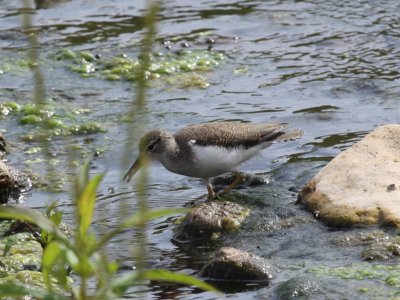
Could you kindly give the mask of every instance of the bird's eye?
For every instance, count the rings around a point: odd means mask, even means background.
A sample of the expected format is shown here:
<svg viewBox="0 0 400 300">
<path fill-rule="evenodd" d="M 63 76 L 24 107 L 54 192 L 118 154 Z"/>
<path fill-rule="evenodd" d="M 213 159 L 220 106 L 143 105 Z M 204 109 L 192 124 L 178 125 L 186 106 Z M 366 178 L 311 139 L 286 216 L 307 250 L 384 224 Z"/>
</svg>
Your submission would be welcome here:
<svg viewBox="0 0 400 300">
<path fill-rule="evenodd" d="M 151 143 L 153 144 L 148 145 L 146 149 L 147 151 L 152 152 L 155 150 L 155 143 Z"/>
</svg>

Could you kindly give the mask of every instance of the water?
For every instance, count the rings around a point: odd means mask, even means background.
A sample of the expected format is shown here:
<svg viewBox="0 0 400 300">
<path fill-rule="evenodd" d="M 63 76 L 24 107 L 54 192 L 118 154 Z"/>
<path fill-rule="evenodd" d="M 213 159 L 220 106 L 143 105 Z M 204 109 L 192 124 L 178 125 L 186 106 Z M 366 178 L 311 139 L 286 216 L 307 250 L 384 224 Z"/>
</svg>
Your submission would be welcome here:
<svg viewBox="0 0 400 300">
<path fill-rule="evenodd" d="M 153 84 L 147 104 L 148 116 L 137 116 L 132 125 L 121 121 L 129 107 L 135 92 L 130 83 L 122 81 L 111 82 L 95 78 L 84 79 L 48 58 L 61 49 L 88 50 L 106 57 L 123 53 L 137 54 L 139 41 L 143 29 L 140 17 L 145 7 L 145 1 L 99 1 L 73 0 L 34 12 L 34 24 L 40 29 L 41 55 L 48 96 L 65 105 L 90 109 L 89 118 L 102 121 L 108 133 L 56 139 L 51 143 L 53 153 L 60 161 L 56 168 L 59 174 L 74 174 L 66 164 L 69 145 L 81 145 L 91 154 L 101 147 L 101 154 L 92 164 L 92 173 L 107 171 L 99 192 L 94 229 L 98 235 L 116 226 L 121 218 L 121 202 L 128 213 L 136 210 L 135 183 L 124 184 L 120 180 L 129 167 L 122 159 L 126 143 L 138 143 L 126 140 L 126 129 L 138 127 L 147 119 L 148 123 L 143 130 L 158 127 L 174 132 L 185 125 L 216 120 L 229 120 L 287 122 L 294 128 L 301 128 L 305 133 L 302 138 L 293 142 L 276 144 L 241 166 L 240 171 L 257 174 L 270 180 L 268 185 L 240 191 L 259 200 L 248 203 L 255 211 L 239 233 L 227 235 L 217 245 L 192 249 L 171 242 L 172 230 L 171 220 L 166 218 L 153 222 L 149 228 L 149 264 L 154 267 L 196 274 L 216 247 L 220 245 L 230 245 L 271 259 L 279 272 L 269 287 L 234 290 L 227 288 L 226 298 L 289 299 L 277 288 L 291 277 L 314 281 L 314 298 L 365 298 L 357 289 L 361 286 L 394 289 L 374 280 L 340 280 L 334 277 L 314 277 L 306 271 L 313 266 L 324 265 L 334 267 L 360 262 L 360 247 L 334 247 L 331 242 L 345 233 L 327 228 L 295 204 L 297 191 L 333 157 L 379 125 L 398 122 L 400 86 L 399 40 L 400 2 L 393 0 L 376 1 L 360 0 L 350 2 L 332 1 L 187 1 L 181 0 L 167 1 L 160 15 L 157 50 L 168 53 L 161 41 L 171 39 L 172 51 L 181 49 L 181 42 L 188 42 L 192 49 L 208 49 L 207 38 L 215 39 L 213 49 L 227 55 L 226 63 L 204 75 L 211 85 L 206 89 L 183 89 Z M 0 68 L 5 70 L 0 76 L 0 101 L 13 101 L 24 103 L 30 100 L 33 84 L 29 70 L 18 66 L 9 70 L 4 66 L 25 58 L 27 44 L 21 27 L 20 2 L 0 1 Z M 170 173 L 160 166 L 151 167 L 148 194 L 150 207 L 181 207 L 207 193 L 200 181 Z M 20 140 L 20 136 L 27 130 L 13 117 L 1 120 L 0 127 L 10 144 L 9 164 L 23 170 L 44 175 L 44 164 L 26 164 L 26 151 L 37 145 Z M 60 193 L 34 190 L 26 205 L 39 209 L 53 199 L 57 199 L 67 223 L 74 224 L 68 176 L 64 176 Z M 221 296 L 184 287 L 153 284 L 147 287 L 146 296 L 150 299 L 178 298 L 183 299 L 215 299 Z M 135 265 L 130 255 L 135 244 L 135 231 L 127 231 L 107 247 L 111 257 L 122 261 L 126 270 Z M 355 234 L 370 229 L 354 229 L 349 232 Z M 282 226 L 288 220 L 292 220 L 292 226 Z M 135 148 L 131 155 L 131 163 L 137 153 Z M 135 288 L 127 297 L 134 297 Z"/>
</svg>

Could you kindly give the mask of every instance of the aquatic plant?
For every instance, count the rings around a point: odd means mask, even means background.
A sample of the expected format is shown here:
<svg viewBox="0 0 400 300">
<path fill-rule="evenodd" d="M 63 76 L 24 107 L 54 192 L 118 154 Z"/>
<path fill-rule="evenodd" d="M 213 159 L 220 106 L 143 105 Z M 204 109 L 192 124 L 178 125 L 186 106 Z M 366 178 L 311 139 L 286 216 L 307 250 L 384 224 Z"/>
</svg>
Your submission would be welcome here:
<svg viewBox="0 0 400 300">
<path fill-rule="evenodd" d="M 189 275 L 163 270 L 151 270 L 146 264 L 146 227 L 148 222 L 155 218 L 172 214 L 182 213 L 183 209 L 162 209 L 152 210 L 148 209 L 146 194 L 147 173 L 143 172 L 139 179 L 138 208 L 137 212 L 124 218 L 119 225 L 102 236 L 96 236 L 91 228 L 96 201 L 96 191 L 104 175 L 99 173 L 90 178 L 89 173 L 89 163 L 87 162 L 76 177 L 74 191 L 76 223 L 72 239 L 68 238 L 60 228 L 61 214 L 49 208 L 46 212 L 46 216 L 29 208 L 6 206 L 0 207 L 0 218 L 20 220 L 40 227 L 42 241 L 45 245 L 42 261 L 43 280 L 45 284 L 45 288 L 32 287 L 14 282 L 0 283 L 0 298 L 30 296 L 35 298 L 44 299 L 114 299 L 124 294 L 127 289 L 137 284 L 142 284 L 148 281 L 167 281 L 196 286 L 204 290 L 216 291 L 212 286 Z M 32 71 L 35 83 L 34 96 L 34 105 L 24 108 L 25 120 L 20 122 L 28 124 L 39 123 L 51 128 L 63 128 L 63 123 L 56 119 L 52 119 L 54 112 L 46 102 L 44 80 L 38 62 L 38 54 L 39 44 L 35 30 L 31 23 L 31 13 L 28 8 L 30 1 L 24 1 L 24 28 L 29 41 L 29 65 Z M 136 110 L 143 110 L 146 102 L 146 92 L 148 87 L 147 76 L 151 66 L 149 54 L 154 43 L 156 18 L 161 6 L 160 1 L 151 1 L 147 13 L 144 17 L 146 28 L 141 45 L 141 63 L 136 73 L 137 92 L 129 116 L 132 121 Z M 107 257 L 105 248 L 112 239 L 128 228 L 135 228 L 137 242 L 134 250 L 136 266 L 135 271 L 118 274 L 118 264 Z M 36 150 L 41 149 L 48 167 L 48 174 L 54 173 L 54 166 L 51 162 L 51 153 L 48 139 L 42 139 Z M 69 274 L 69 270 L 78 277 L 77 283 L 72 283 Z M 91 54 L 80 53 L 80 57 L 88 61 L 92 60 Z M 92 131 L 96 126 L 92 125 L 74 130 Z M 73 58 L 76 54 L 69 52 L 64 54 Z M 13 105 L 4 106 L 10 111 L 14 110 Z M 136 133 L 132 129 L 127 135 L 131 136 Z M 94 282 L 95 289 L 89 287 Z M 21 110 L 15 106 L 15 111 Z M 38 128 L 42 130 L 47 128 Z"/>
<path fill-rule="evenodd" d="M 0 296 L 5 297 L 19 297 L 30 295 L 40 298 L 55 299 L 67 299 L 71 296 L 75 299 L 114 299 L 122 295 L 128 288 L 143 281 L 152 280 L 175 282 L 193 285 L 206 290 L 215 290 L 213 287 L 189 275 L 163 270 L 152 270 L 145 268 L 117 275 L 118 267 L 117 263 L 109 260 L 103 248 L 117 235 L 128 228 L 138 228 L 155 218 L 172 214 L 182 213 L 184 209 L 165 209 L 149 210 L 145 213 L 137 212 L 121 222 L 115 229 L 98 238 L 90 229 L 95 208 L 96 196 L 96 190 L 105 174 L 98 174 L 89 179 L 89 163 L 86 163 L 77 177 L 75 184 L 76 228 L 72 239 L 69 239 L 59 227 L 62 213 L 53 211 L 51 207 L 47 210 L 47 217 L 40 213 L 28 208 L 5 206 L 0 209 L 0 218 L 15 219 L 34 224 L 41 229 L 41 236 L 46 245 L 43 253 L 42 262 L 43 279 L 47 289 L 42 290 L 14 283 L 0 284 Z M 72 282 L 68 273 L 69 268 L 79 279 L 79 283 Z M 88 285 L 89 281 L 95 282 L 96 288 L 90 291 Z"/>
</svg>

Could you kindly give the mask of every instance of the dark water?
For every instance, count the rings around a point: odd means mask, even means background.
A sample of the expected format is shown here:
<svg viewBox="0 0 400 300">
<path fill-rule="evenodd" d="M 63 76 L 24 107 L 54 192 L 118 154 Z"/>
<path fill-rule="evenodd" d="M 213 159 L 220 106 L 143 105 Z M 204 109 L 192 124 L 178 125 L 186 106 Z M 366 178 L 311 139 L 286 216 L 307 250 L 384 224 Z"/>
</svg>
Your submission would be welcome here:
<svg viewBox="0 0 400 300">
<path fill-rule="evenodd" d="M 314 265 L 336 267 L 361 263 L 359 247 L 337 247 L 331 242 L 345 233 L 327 228 L 295 205 L 296 193 L 313 175 L 333 157 L 379 125 L 399 122 L 400 70 L 400 3 L 394 0 L 378 1 L 290 1 L 166 1 L 158 27 L 159 41 L 172 40 L 172 50 L 181 49 L 181 42 L 188 42 L 193 49 L 207 49 L 207 38 L 215 39 L 213 49 L 227 55 L 226 63 L 204 75 L 211 84 L 207 89 L 179 89 L 153 84 L 147 104 L 148 115 L 137 115 L 132 125 L 121 121 L 132 101 L 134 89 L 130 83 L 122 81 L 112 82 L 94 78 L 83 79 L 48 58 L 61 49 L 87 50 L 107 56 L 125 53 L 139 53 L 138 45 L 143 29 L 142 15 L 145 1 L 95 1 L 73 0 L 33 12 L 34 25 L 39 29 L 40 50 L 48 96 L 75 107 L 90 109 L 90 118 L 103 122 L 108 132 L 87 137 L 60 138 L 52 142 L 52 150 L 59 161 L 57 172 L 64 175 L 75 173 L 66 165 L 68 144 L 81 145 L 93 152 L 101 147 L 103 153 L 93 161 L 92 173 L 108 171 L 101 186 L 94 227 L 98 235 L 116 226 L 123 212 L 134 212 L 136 208 L 135 185 L 122 183 L 120 179 L 129 166 L 122 159 L 126 143 L 134 144 L 138 141 L 127 141 L 126 127 L 147 129 L 159 127 L 174 131 L 188 124 L 217 120 L 229 120 L 286 122 L 306 132 L 302 138 L 293 142 L 276 144 L 240 167 L 241 171 L 256 174 L 270 180 L 268 185 L 239 191 L 250 196 L 249 204 L 255 211 L 239 233 L 226 236 L 214 247 L 197 247 L 193 249 L 171 243 L 171 220 L 166 218 L 153 222 L 149 228 L 149 264 L 154 267 L 196 274 L 215 248 L 220 245 L 229 245 L 269 258 L 279 271 L 269 287 L 236 290 L 227 287 L 227 298 L 288 299 L 296 298 L 279 290 L 280 284 L 294 278 L 310 282 L 309 297 L 316 299 L 351 299 L 380 298 L 380 293 L 364 295 L 357 290 L 359 286 L 394 291 L 394 288 L 376 280 L 340 280 L 334 277 L 313 276 L 308 270 Z M 26 58 L 27 42 L 21 26 L 20 1 L 0 1 L 0 70 L 0 101 L 15 101 L 23 104 L 30 100 L 33 84 L 29 70 L 18 66 L 18 60 Z M 181 207 L 206 193 L 205 187 L 198 181 L 170 173 L 156 164 L 151 168 L 148 196 L 151 207 Z M 22 170 L 44 175 L 44 164 L 27 164 L 27 150 L 38 145 L 21 141 L 20 137 L 26 129 L 13 117 L 0 120 L 0 129 L 10 143 L 9 163 Z M 184 287 L 155 285 L 148 286 L 146 296 L 150 299 L 215 299 L 221 296 Z M 68 222 L 73 224 L 72 199 L 68 192 L 53 193 L 34 190 L 26 205 L 39 208 L 57 198 Z M 135 233 L 129 230 L 107 247 L 111 257 L 122 261 L 125 269 L 134 266 L 131 255 L 135 242 Z M 70 183 L 66 175 L 59 184 L 61 189 L 67 191 Z M 282 221 L 292 220 L 293 226 L 282 226 Z M 160 42 L 156 46 L 159 51 L 168 52 Z M 352 229 L 351 234 L 369 229 Z M 136 150 L 132 150 L 131 161 L 135 158 Z M 126 297 L 134 297 L 136 289 Z"/>
</svg>

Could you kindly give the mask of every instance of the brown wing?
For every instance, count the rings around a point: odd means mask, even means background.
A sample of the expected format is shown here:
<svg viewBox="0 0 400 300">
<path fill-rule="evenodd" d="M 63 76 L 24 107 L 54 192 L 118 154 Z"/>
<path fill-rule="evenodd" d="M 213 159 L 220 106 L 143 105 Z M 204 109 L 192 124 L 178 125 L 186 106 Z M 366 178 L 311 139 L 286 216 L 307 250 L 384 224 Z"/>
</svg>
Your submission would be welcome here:
<svg viewBox="0 0 400 300">
<path fill-rule="evenodd" d="M 192 140 L 198 145 L 206 146 L 213 145 L 227 147 L 237 147 L 242 146 L 249 148 L 266 141 L 272 141 L 285 134 L 286 133 L 279 130 L 287 126 L 286 124 L 270 123 L 260 124 L 232 122 L 212 122 L 209 123 L 193 125 L 186 127 L 175 134 L 174 136 L 176 140 L 180 140 L 188 142 Z"/>
</svg>

